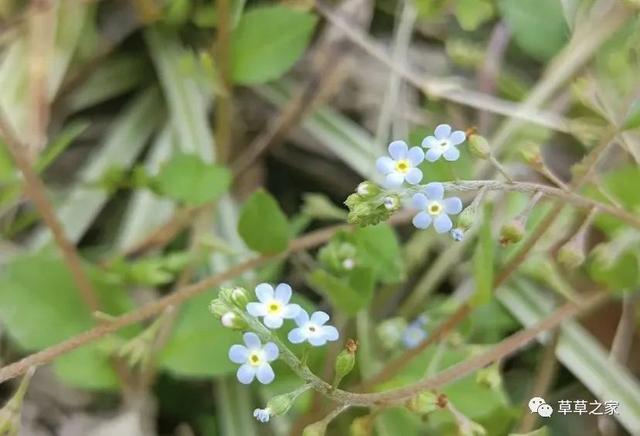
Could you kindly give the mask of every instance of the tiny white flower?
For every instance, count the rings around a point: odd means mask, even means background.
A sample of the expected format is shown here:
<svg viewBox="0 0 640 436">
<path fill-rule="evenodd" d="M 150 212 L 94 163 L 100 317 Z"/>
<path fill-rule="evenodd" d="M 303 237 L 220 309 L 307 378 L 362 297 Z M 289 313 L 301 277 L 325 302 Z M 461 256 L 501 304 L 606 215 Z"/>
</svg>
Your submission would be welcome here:
<svg viewBox="0 0 640 436">
<path fill-rule="evenodd" d="M 275 293 L 272 286 L 266 283 L 262 283 L 255 287 L 256 296 L 260 302 L 252 302 L 247 304 L 247 312 L 254 317 L 264 317 L 263 321 L 266 326 L 272 329 L 276 329 L 281 327 L 284 319 L 294 319 L 302 309 L 298 304 L 288 304 L 292 294 L 292 289 L 288 284 L 282 283 L 276 286 Z"/>
<path fill-rule="evenodd" d="M 436 232 L 441 233 L 449 232 L 454 225 L 448 215 L 450 214 L 454 215 L 460 213 L 462 209 L 462 201 L 457 197 L 443 198 L 444 194 L 444 188 L 442 184 L 437 182 L 433 182 L 426 185 L 423 193 L 418 193 L 414 195 L 412 199 L 414 207 L 420 211 L 413 219 L 413 223 L 416 228 L 425 229 L 429 227 L 433 221 Z"/>
<path fill-rule="evenodd" d="M 383 200 L 384 207 L 388 210 L 392 210 L 396 209 L 399 205 L 399 202 L 397 198 L 390 196 L 386 196 Z"/>
<path fill-rule="evenodd" d="M 422 147 L 428 149 L 425 155 L 426 161 L 433 162 L 437 160 L 442 156 L 448 161 L 454 161 L 458 160 L 460 153 L 456 146 L 463 143 L 467 137 L 464 132 L 459 130 L 452 132 L 452 128 L 447 124 L 439 124 L 434 131 L 434 136 L 427 136 L 422 142 Z"/>
<path fill-rule="evenodd" d="M 229 359 L 233 362 L 241 365 L 237 371 L 236 375 L 238 380 L 243 384 L 250 384 L 256 377 L 261 384 L 269 384 L 274 380 L 275 375 L 271 367 L 270 362 L 275 361 L 280 353 L 275 343 L 269 342 L 263 346 L 258 336 L 255 333 L 249 332 L 243 335 L 244 345 L 232 345 L 228 352 Z"/>
<path fill-rule="evenodd" d="M 355 261 L 351 258 L 346 258 L 348 259 L 344 259 L 342 263 L 343 268 L 347 270 L 352 270 L 355 266 Z"/>
<path fill-rule="evenodd" d="M 263 423 L 267 423 L 270 419 L 271 413 L 269 409 L 270 408 L 260 409 L 258 408 L 254 410 L 253 416 L 259 421 Z"/>
<path fill-rule="evenodd" d="M 391 157 L 385 156 L 379 158 L 376 162 L 376 169 L 385 176 L 385 180 L 384 185 L 388 188 L 396 188 L 401 186 L 405 180 L 410 184 L 415 185 L 421 181 L 423 175 L 418 166 L 424 159 L 424 151 L 419 147 L 415 147 L 409 148 L 404 141 L 393 141 L 388 147 L 388 151 Z"/>
<path fill-rule="evenodd" d="M 231 328 L 234 326 L 235 318 L 236 320 L 236 315 L 232 312 L 228 312 L 221 316 L 221 322 L 224 327 Z"/>
<path fill-rule="evenodd" d="M 327 313 L 320 311 L 314 312 L 310 318 L 306 311 L 302 310 L 294 320 L 298 326 L 289 332 L 288 337 L 289 341 L 295 344 L 301 343 L 305 341 L 309 342 L 312 346 L 322 346 L 328 341 L 335 341 L 340 337 L 336 327 L 324 325 L 330 318 Z"/>
</svg>

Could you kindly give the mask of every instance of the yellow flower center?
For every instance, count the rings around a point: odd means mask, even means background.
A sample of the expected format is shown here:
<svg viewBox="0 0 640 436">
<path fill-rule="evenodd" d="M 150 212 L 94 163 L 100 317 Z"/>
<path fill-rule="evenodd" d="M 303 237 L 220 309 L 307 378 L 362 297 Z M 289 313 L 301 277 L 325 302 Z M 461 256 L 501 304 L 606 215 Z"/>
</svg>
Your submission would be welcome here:
<svg viewBox="0 0 640 436">
<path fill-rule="evenodd" d="M 253 366 L 257 366 L 261 365 L 262 361 L 262 359 L 260 355 L 256 352 L 252 352 L 249 357 L 248 360 L 249 364 Z"/>
<path fill-rule="evenodd" d="M 407 160 L 400 160 L 396 162 L 395 167 L 396 171 L 397 171 L 404 174 L 408 172 L 411 167 L 410 162 Z"/>
<path fill-rule="evenodd" d="M 442 211 L 442 206 L 440 203 L 433 201 L 435 202 L 430 203 L 427 208 L 427 212 L 431 215 L 439 215 Z"/>
<path fill-rule="evenodd" d="M 267 309 L 269 314 L 277 314 L 281 311 L 282 307 L 280 303 L 276 301 L 273 301 L 268 304 Z"/>
</svg>

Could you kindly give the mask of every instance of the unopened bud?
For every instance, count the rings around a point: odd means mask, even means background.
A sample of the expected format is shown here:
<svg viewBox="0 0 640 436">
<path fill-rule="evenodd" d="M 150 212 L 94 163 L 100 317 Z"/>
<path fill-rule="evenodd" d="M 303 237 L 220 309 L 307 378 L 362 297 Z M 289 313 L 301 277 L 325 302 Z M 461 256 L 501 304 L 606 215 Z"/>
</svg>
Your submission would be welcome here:
<svg viewBox="0 0 640 436">
<path fill-rule="evenodd" d="M 503 246 L 519 242 L 523 238 L 525 230 L 524 222 L 520 217 L 516 217 L 509 222 L 503 225 L 500 232 L 500 242 Z"/>
<path fill-rule="evenodd" d="M 398 197 L 396 196 L 390 195 L 385 197 L 384 196 L 383 203 L 384 206 L 387 210 L 392 211 L 396 211 L 400 206 L 400 202 Z"/>
<path fill-rule="evenodd" d="M 349 271 L 353 269 L 355 266 L 355 262 L 352 258 L 348 258 L 343 260 L 342 265 L 344 269 Z"/>
<path fill-rule="evenodd" d="M 221 317 L 230 311 L 230 307 L 219 298 L 215 298 L 217 299 L 212 300 L 210 304 L 209 305 L 209 309 L 211 313 L 215 315 L 218 319 L 221 319 Z"/>
<path fill-rule="evenodd" d="M 435 392 L 429 391 L 422 391 L 417 394 L 409 399 L 406 404 L 406 407 L 413 412 L 423 415 L 431 413 L 442 407 L 439 404 L 439 396 Z"/>
<path fill-rule="evenodd" d="M 530 143 L 521 148 L 521 153 L 524 160 L 530 165 L 537 168 L 541 167 L 543 165 L 543 161 L 541 152 L 540 147 L 536 144 Z"/>
<path fill-rule="evenodd" d="M 464 230 L 463 230 L 460 228 L 455 228 L 451 230 L 450 234 L 453 240 L 457 242 L 461 242 L 464 238 Z"/>
<path fill-rule="evenodd" d="M 571 239 L 560 248 L 558 252 L 558 260 L 562 265 L 568 269 L 573 269 L 577 268 L 583 264 L 586 258 L 584 245 L 575 239 Z"/>
<path fill-rule="evenodd" d="M 474 223 L 476 219 L 477 212 L 477 208 L 475 204 L 471 204 L 462 211 L 458 217 L 457 222 L 457 227 L 463 230 L 468 230 Z"/>
<path fill-rule="evenodd" d="M 491 149 L 487 140 L 481 135 L 473 134 L 468 139 L 470 152 L 475 156 L 482 159 L 486 159 L 490 157 L 491 153 Z"/>
<path fill-rule="evenodd" d="M 224 314 L 220 319 L 221 323 L 224 327 L 229 328 L 235 330 L 246 330 L 247 326 L 246 322 L 243 319 L 233 312 L 230 311 Z"/>
<path fill-rule="evenodd" d="M 242 310 L 244 310 L 249 302 L 249 297 L 248 299 L 247 293 L 245 289 L 241 287 L 236 287 L 231 290 L 230 295 L 231 300 L 236 306 Z"/>
<path fill-rule="evenodd" d="M 35 371 L 35 370 L 32 366 L 22 379 L 18 388 L 14 395 L 12 397 L 0 411 L 0 435 L 7 436 L 17 436 L 20 432 L 20 426 L 23 400 L 29 385 L 29 383 Z"/>
<path fill-rule="evenodd" d="M 345 376 L 350 373 L 353 369 L 355 364 L 355 353 L 357 349 L 357 342 L 351 339 L 349 339 L 345 345 L 345 349 L 340 352 L 337 357 L 335 363 L 335 376 L 334 380 L 333 387 L 336 388 Z"/>
<path fill-rule="evenodd" d="M 476 382 L 481 385 L 494 390 L 500 387 L 502 382 L 502 378 L 500 372 L 499 365 L 493 364 L 485 368 L 482 368 L 476 372 Z"/>
<path fill-rule="evenodd" d="M 369 181 L 364 181 L 359 184 L 356 190 L 357 194 L 363 197 L 372 197 L 380 193 L 381 191 L 380 187 L 374 183 Z"/>
<path fill-rule="evenodd" d="M 293 404 L 297 396 L 292 393 L 287 393 L 280 395 L 276 396 L 269 400 L 267 404 L 267 408 L 273 416 L 280 416 L 285 414 L 289 411 Z"/>
</svg>

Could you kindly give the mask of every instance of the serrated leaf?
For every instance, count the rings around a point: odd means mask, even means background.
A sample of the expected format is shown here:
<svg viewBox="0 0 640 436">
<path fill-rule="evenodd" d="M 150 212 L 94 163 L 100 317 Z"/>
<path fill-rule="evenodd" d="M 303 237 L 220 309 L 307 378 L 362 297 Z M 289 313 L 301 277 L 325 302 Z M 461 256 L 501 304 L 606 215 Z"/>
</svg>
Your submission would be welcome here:
<svg viewBox="0 0 640 436">
<path fill-rule="evenodd" d="M 261 253 L 272 254 L 283 251 L 287 248 L 290 235 L 288 220 L 280 208 L 277 202 L 270 194 L 263 190 L 258 190 L 246 201 L 241 210 L 238 222 L 238 232 L 249 248 Z"/>
<path fill-rule="evenodd" d="M 522 50 L 535 59 L 545 61 L 551 58 L 565 45 L 569 32 L 563 13 L 562 6 L 558 0 L 501 0 L 498 5 L 503 17 L 513 34 L 515 40 Z"/>
<path fill-rule="evenodd" d="M 291 68 L 300 57 L 307 46 L 317 21 L 316 17 L 309 13 L 282 6 L 265 6 L 252 9 L 243 15 L 231 38 L 232 78 L 235 83 L 246 85 L 262 83 L 278 78 Z"/>
<path fill-rule="evenodd" d="M 206 163 L 196 155 L 178 154 L 164 165 L 155 179 L 154 185 L 159 193 L 192 206 L 199 206 L 214 201 L 227 191 L 231 182 L 231 174 L 229 170 L 221 166 Z"/>
<path fill-rule="evenodd" d="M 325 295 L 331 302 L 333 306 L 349 315 L 355 315 L 360 310 L 368 305 L 373 295 L 374 274 L 370 268 L 362 267 L 356 267 L 347 277 L 341 278 L 332 275 L 324 270 L 320 269 L 315 270 L 308 276 L 308 280 L 311 286 L 317 289 Z"/>
</svg>

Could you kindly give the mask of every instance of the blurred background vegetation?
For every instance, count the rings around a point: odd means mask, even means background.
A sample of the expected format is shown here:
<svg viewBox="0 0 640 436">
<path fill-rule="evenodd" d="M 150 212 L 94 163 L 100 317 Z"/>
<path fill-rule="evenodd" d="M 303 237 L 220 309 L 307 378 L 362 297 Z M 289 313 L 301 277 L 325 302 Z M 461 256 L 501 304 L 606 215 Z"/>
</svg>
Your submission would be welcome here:
<svg viewBox="0 0 640 436">
<path fill-rule="evenodd" d="M 640 29 L 638 0 L 344 0 L 340 2 L 214 0 L 1 0 L 0 5 L 0 131 L 0 362 L 3 366 L 163 297 L 199 279 L 220 273 L 260 253 L 280 253 L 301 234 L 347 220 L 343 202 L 361 180 L 374 177 L 375 161 L 392 138 L 416 145 L 440 123 L 475 129 L 488 138 L 494 154 L 515 179 L 563 186 L 579 171 L 581 158 L 596 149 L 603 151 L 581 193 L 640 216 Z M 498 230 L 528 203 L 522 193 L 489 195 L 476 224 L 461 244 L 405 224 L 367 227 L 334 236 L 323 249 L 302 250 L 238 272 L 225 283 L 252 287 L 260 281 L 292 283 L 299 303 L 331 312 L 344 338 L 359 339 L 357 368 L 344 383 L 347 390 L 376 374 L 405 350 L 394 338 L 419 314 L 428 315 L 427 332 L 432 332 L 472 294 L 470 314 L 458 325 L 376 389 L 402 386 L 456 364 L 548 316 L 556 306 L 599 292 L 607 297 L 597 307 L 512 356 L 442 388 L 457 410 L 493 436 L 538 430 L 537 435 L 640 434 L 639 340 L 640 232 L 618 220 L 599 213 L 585 229 L 584 262 L 577 267 L 558 261 L 558 251 L 584 223 L 585 211 L 540 201 L 527 219 L 525 241 L 541 221 L 545 232 L 497 289 L 493 285 L 525 244 L 500 245 Z M 252 419 L 252 410 L 301 383 L 279 362 L 273 385 L 239 385 L 226 352 L 241 333 L 223 328 L 207 309 L 218 288 L 213 287 L 58 358 L 36 371 L 18 414 L 22 435 L 295 435 L 331 410 L 325 399 L 307 392 L 288 415 L 261 425 Z M 401 408 L 373 411 L 353 408 L 335 420 L 328 434 L 455 435 L 466 429 L 455 416 L 443 410 L 423 418 Z M 617 400 L 622 414 L 613 418 L 557 414 L 543 423 L 530 419 L 526 403 L 535 390 L 553 404 L 562 399 Z M 472 156 L 464 144 L 460 161 L 425 165 L 425 181 L 493 178 L 491 168 Z M 340 344 L 311 354 L 313 371 L 327 378 Z M 353 248 L 359 267 L 357 276 L 340 269 L 341 243 Z M 0 386 L 7 401 L 18 387 L 17 379 Z"/>
</svg>

